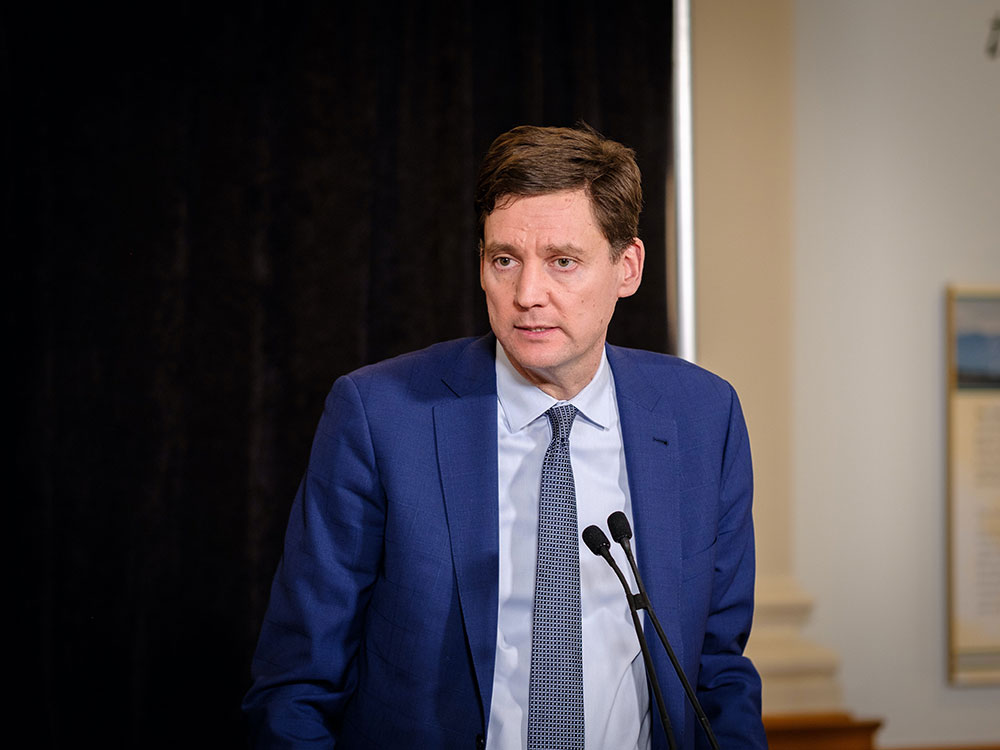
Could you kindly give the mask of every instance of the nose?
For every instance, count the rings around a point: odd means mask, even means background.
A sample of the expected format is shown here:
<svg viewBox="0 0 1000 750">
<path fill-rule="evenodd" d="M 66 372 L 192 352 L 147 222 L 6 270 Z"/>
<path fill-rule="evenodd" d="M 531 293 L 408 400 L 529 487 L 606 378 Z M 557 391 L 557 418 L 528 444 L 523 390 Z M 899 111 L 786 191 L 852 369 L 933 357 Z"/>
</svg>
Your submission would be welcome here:
<svg viewBox="0 0 1000 750">
<path fill-rule="evenodd" d="M 543 269 L 539 264 L 531 263 L 525 263 L 520 270 L 515 285 L 514 301 L 517 306 L 523 309 L 544 305 L 548 297 L 548 280 Z"/>
</svg>

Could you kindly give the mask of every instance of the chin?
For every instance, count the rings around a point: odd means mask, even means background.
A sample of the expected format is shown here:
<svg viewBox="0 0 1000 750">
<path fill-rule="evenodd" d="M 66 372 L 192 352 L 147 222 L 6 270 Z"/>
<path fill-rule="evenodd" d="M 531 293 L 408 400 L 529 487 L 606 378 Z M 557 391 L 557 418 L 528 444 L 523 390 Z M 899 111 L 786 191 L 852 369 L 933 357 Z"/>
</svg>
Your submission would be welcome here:
<svg viewBox="0 0 1000 750">
<path fill-rule="evenodd" d="M 558 368 L 565 361 L 565 356 L 560 352 L 525 351 L 521 349 L 504 347 L 508 357 L 520 370 L 526 370 L 541 374 Z"/>
</svg>

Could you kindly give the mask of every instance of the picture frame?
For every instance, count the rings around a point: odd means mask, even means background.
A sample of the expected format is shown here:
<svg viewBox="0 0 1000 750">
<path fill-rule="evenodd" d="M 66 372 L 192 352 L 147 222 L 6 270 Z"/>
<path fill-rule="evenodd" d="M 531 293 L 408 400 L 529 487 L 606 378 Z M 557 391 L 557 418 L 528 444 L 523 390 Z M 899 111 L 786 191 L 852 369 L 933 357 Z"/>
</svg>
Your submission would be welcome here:
<svg viewBox="0 0 1000 750">
<path fill-rule="evenodd" d="M 949 679 L 955 685 L 1000 685 L 1000 287 L 950 287 L 947 291 L 947 463 Z"/>
</svg>

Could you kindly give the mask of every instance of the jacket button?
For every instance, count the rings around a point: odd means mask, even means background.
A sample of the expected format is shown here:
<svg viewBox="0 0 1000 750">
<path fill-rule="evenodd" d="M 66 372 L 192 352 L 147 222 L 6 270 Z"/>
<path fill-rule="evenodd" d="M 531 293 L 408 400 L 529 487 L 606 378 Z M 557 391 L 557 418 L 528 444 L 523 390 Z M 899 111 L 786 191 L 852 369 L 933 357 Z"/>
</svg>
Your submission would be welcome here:
<svg viewBox="0 0 1000 750">
<path fill-rule="evenodd" d="M 485 738 L 482 734 L 478 734 L 476 738 L 476 750 L 485 750 L 486 746 Z"/>
</svg>

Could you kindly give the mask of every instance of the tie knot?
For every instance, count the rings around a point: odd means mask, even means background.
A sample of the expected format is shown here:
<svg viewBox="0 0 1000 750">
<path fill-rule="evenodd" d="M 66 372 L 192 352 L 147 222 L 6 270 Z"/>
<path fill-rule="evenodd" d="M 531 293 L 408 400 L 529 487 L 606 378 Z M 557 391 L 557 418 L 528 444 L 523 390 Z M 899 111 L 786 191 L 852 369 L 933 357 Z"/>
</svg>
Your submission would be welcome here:
<svg viewBox="0 0 1000 750">
<path fill-rule="evenodd" d="M 562 404 L 550 408 L 546 413 L 549 419 L 552 428 L 553 442 L 557 440 L 562 441 L 568 441 L 573 422 L 578 411 L 576 407 L 571 404 Z"/>
</svg>

